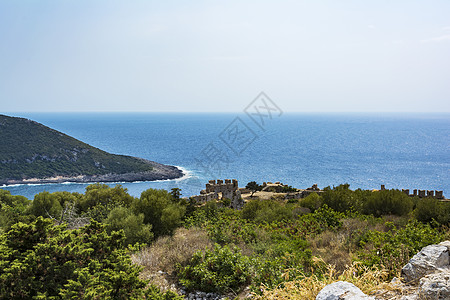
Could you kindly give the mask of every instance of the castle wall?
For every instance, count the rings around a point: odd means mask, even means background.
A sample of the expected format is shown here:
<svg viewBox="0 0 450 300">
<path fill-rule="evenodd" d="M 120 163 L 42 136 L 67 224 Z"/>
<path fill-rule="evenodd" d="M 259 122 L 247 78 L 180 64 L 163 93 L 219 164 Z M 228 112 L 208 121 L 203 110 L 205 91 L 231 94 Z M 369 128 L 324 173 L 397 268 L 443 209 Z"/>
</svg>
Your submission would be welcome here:
<svg viewBox="0 0 450 300">
<path fill-rule="evenodd" d="M 218 179 L 220 180 L 211 180 L 206 184 L 206 188 L 200 192 L 200 195 L 191 197 L 199 204 L 201 204 L 212 200 L 231 199 L 231 207 L 238 209 L 242 208 L 244 203 L 241 197 L 241 192 L 239 191 L 238 182 L 236 179 L 225 179 L 225 181 Z"/>
</svg>

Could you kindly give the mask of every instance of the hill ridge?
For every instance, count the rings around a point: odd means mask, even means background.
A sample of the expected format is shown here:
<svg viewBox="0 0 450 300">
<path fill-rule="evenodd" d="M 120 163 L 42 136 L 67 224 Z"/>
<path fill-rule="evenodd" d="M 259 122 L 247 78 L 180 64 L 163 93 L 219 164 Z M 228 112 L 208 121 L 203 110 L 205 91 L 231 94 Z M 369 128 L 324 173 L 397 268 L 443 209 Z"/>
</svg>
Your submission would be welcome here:
<svg viewBox="0 0 450 300">
<path fill-rule="evenodd" d="M 179 178 L 184 174 L 177 167 L 160 164 L 146 159 L 123 155 L 109 153 L 78 140 L 66 134 L 29 119 L 9 116 L 0 114 L 0 184 L 41 183 L 84 182 L 147 181 Z"/>
</svg>

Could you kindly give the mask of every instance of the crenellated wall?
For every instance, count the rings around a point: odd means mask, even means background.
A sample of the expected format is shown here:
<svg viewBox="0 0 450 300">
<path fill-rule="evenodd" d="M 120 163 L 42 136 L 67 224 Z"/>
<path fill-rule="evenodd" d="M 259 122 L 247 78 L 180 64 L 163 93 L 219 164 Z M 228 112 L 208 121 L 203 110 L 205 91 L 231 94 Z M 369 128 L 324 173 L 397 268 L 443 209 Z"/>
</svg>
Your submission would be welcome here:
<svg viewBox="0 0 450 300">
<path fill-rule="evenodd" d="M 239 191 L 238 182 L 236 179 L 225 179 L 225 181 L 218 179 L 220 180 L 210 180 L 206 185 L 205 190 L 200 191 L 200 195 L 190 197 L 195 200 L 200 204 L 205 203 L 209 201 L 214 200 L 231 199 L 231 207 L 236 209 L 240 209 L 243 207 L 244 203 L 241 197 L 241 192 Z"/>
</svg>

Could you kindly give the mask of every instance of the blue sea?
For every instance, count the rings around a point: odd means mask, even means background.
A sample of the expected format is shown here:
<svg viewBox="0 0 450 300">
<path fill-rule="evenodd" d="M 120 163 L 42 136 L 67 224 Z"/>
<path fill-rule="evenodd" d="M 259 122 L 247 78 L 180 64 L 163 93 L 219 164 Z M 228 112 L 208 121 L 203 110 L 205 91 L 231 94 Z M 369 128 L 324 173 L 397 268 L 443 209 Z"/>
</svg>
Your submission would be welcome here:
<svg viewBox="0 0 450 300">
<path fill-rule="evenodd" d="M 243 114 L 228 114 L 140 113 L 18 113 L 9 115 L 29 118 L 111 153 L 130 155 L 180 167 L 186 172 L 183 178 L 175 180 L 148 182 L 120 183 L 135 197 L 148 188 L 169 189 L 176 187 L 181 188 L 183 196 L 197 195 L 209 179 L 238 179 L 240 187 L 251 181 L 277 181 L 300 188 L 306 188 L 315 183 L 322 187 L 349 183 L 351 188 L 377 189 L 384 183 L 386 188 L 443 190 L 446 197 L 450 197 L 450 114 L 397 114 L 391 113 L 375 114 L 301 114 L 287 113 L 264 118 Z M 84 192 L 87 184 L 65 183 L 61 184 L 19 185 L 2 187 L 17 195 L 23 195 L 31 199 L 38 193 L 44 191 L 59 191 Z"/>
</svg>

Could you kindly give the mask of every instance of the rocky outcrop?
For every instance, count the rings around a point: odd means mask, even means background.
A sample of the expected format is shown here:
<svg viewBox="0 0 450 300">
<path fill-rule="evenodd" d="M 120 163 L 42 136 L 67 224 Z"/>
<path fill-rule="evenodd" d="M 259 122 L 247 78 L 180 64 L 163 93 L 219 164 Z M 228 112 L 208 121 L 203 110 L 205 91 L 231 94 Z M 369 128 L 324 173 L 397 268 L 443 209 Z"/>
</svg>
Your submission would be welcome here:
<svg viewBox="0 0 450 300">
<path fill-rule="evenodd" d="M 412 257 L 408 264 L 405 265 L 402 269 L 402 277 L 407 284 L 416 284 L 420 279 L 426 275 L 433 273 L 442 268 L 449 268 L 449 251 L 448 247 L 443 244 L 437 245 L 430 245 L 425 247 L 418 253 Z"/>
<path fill-rule="evenodd" d="M 43 178 L 15 179 L 11 179 L 4 182 L 0 181 L 0 185 L 3 184 L 9 185 L 14 184 L 36 184 L 59 183 L 69 182 L 80 183 L 109 182 L 125 182 L 148 181 L 176 179 L 183 176 L 183 171 L 174 166 L 165 165 L 150 161 L 146 162 L 152 166 L 152 170 L 143 172 L 131 172 L 119 174 L 111 173 L 107 174 L 91 175 L 65 176 L 59 176 Z"/>
<path fill-rule="evenodd" d="M 447 267 L 447 270 L 442 270 L 426 276 L 420 279 L 418 294 L 427 299 L 450 299 L 450 271 Z"/>
<path fill-rule="evenodd" d="M 351 283 L 343 281 L 339 281 L 328 285 L 320 291 L 315 300 L 369 300 L 374 298 L 366 295 L 357 287 Z"/>
<path fill-rule="evenodd" d="M 419 252 L 411 258 L 409 262 L 402 269 L 402 279 L 394 278 L 390 284 L 392 288 L 388 290 L 375 291 L 373 297 L 366 295 L 354 285 L 348 282 L 341 281 L 328 285 L 320 291 L 315 300 L 362 299 L 369 299 L 410 300 L 420 300 L 424 299 L 431 300 L 446 300 L 450 299 L 450 241 L 446 241 L 436 245 L 430 245 L 425 247 Z"/>
</svg>

